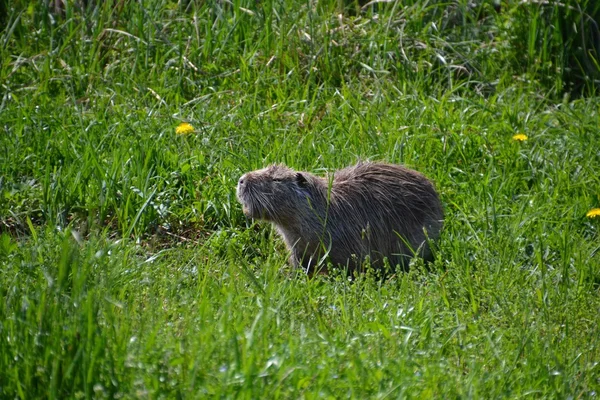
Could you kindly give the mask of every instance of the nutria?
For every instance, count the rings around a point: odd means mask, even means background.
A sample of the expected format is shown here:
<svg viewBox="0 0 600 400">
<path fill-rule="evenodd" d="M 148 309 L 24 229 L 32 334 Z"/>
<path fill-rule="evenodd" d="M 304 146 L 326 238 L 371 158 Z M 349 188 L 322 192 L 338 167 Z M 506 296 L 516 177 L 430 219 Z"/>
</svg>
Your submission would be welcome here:
<svg viewBox="0 0 600 400">
<path fill-rule="evenodd" d="M 324 259 L 328 259 L 332 264 L 348 268 L 349 272 L 361 269 L 365 257 L 369 257 L 370 265 L 376 268 L 383 267 L 385 257 L 393 268 L 399 265 L 405 269 L 413 255 L 419 255 L 428 260 L 432 259 L 428 241 L 437 238 L 442 227 L 443 211 L 438 195 L 430 181 L 420 173 L 403 166 L 383 163 L 362 162 L 335 172 L 332 176 L 321 178 L 306 172 L 299 172 L 282 165 L 271 165 L 263 169 L 247 173 L 240 178 L 237 187 L 237 195 L 247 217 L 270 221 L 275 225 L 291 253 L 290 262 L 295 266 L 302 266 L 307 273 L 314 273 Z"/>
</svg>

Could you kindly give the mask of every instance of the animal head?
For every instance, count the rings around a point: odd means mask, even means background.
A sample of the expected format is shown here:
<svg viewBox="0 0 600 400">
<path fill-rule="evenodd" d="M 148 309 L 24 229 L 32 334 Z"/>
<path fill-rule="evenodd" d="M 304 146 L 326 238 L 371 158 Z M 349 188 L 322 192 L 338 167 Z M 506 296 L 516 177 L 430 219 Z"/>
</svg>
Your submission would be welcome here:
<svg viewBox="0 0 600 400">
<path fill-rule="evenodd" d="M 313 177 L 308 174 L 296 171 L 284 165 L 278 164 L 244 174 L 238 181 L 237 190 L 237 196 L 243 207 L 244 214 L 249 217 L 265 220 L 282 224 L 295 220 L 304 208 L 309 207 L 312 196 Z"/>
</svg>

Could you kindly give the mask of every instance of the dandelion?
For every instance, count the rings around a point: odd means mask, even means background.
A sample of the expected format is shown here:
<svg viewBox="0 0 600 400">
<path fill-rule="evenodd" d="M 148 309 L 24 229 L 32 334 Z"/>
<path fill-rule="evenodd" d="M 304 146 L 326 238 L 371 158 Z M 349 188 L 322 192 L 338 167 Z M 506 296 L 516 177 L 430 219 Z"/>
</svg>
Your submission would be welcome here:
<svg viewBox="0 0 600 400">
<path fill-rule="evenodd" d="M 528 140 L 528 137 L 524 134 L 517 134 L 512 137 L 513 140 L 522 142 Z"/>
<path fill-rule="evenodd" d="M 594 218 L 598 216 L 600 216 L 600 208 L 595 208 L 593 209 L 592 209 L 586 213 L 586 217 L 590 218 Z"/>
<path fill-rule="evenodd" d="M 180 124 L 179 124 L 176 129 L 176 134 L 181 135 L 186 135 L 194 132 L 194 128 L 191 124 L 184 122 Z"/>
</svg>

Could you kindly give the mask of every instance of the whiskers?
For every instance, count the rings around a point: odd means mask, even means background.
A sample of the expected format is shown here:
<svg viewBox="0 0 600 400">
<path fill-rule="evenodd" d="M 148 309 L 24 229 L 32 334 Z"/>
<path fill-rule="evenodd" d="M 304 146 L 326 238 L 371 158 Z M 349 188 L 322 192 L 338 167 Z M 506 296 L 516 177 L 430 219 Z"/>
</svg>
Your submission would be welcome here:
<svg viewBox="0 0 600 400">
<path fill-rule="evenodd" d="M 239 194 L 240 199 L 248 211 L 248 217 L 270 220 L 274 220 L 276 214 L 273 202 L 267 196 L 270 194 L 256 189 L 252 186 L 248 186 L 241 190 Z"/>
</svg>

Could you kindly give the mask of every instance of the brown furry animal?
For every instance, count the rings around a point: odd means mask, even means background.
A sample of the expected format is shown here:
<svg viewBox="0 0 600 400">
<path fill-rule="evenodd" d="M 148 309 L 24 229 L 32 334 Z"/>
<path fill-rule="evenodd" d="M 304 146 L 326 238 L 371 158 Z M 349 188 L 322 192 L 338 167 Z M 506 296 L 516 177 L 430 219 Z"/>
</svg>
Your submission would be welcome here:
<svg viewBox="0 0 600 400">
<path fill-rule="evenodd" d="M 439 198 L 432 184 L 421 174 L 400 165 L 365 162 L 337 171 L 333 176 L 322 178 L 306 172 L 297 172 L 283 165 L 275 165 L 243 175 L 238 182 L 237 195 L 246 216 L 273 222 L 291 252 L 290 262 L 295 266 L 302 266 L 307 273 L 313 273 L 327 257 L 334 265 L 348 267 L 349 272 L 360 270 L 365 257 L 369 257 L 371 266 L 381 268 L 386 257 L 392 267 L 399 266 L 406 268 L 410 259 L 416 254 L 431 260 L 431 252 L 427 241 L 437 239 L 442 226 L 443 212 Z"/>
</svg>

